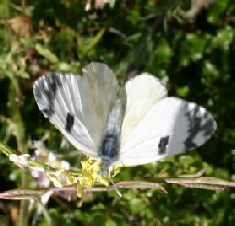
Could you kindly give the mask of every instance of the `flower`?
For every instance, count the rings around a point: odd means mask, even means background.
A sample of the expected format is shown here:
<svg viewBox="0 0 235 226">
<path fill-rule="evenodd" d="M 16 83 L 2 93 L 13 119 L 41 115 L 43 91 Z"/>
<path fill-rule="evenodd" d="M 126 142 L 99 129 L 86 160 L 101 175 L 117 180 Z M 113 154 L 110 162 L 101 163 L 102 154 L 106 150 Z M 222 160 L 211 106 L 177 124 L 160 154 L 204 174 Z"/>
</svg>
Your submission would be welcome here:
<svg viewBox="0 0 235 226">
<path fill-rule="evenodd" d="M 109 168 L 109 175 L 100 176 L 99 174 L 102 164 L 99 160 L 95 160 L 90 158 L 87 159 L 89 160 L 83 161 L 81 163 L 82 167 L 82 171 L 81 176 L 78 177 L 77 184 L 77 195 L 78 197 L 82 197 L 83 189 L 85 188 L 90 189 L 94 187 L 97 182 L 106 186 L 109 186 L 110 182 L 110 177 L 113 177 L 117 175 L 120 171 L 120 165 L 117 165 L 117 164 L 114 166 Z"/>
<path fill-rule="evenodd" d="M 13 162 L 18 166 L 21 168 L 28 167 L 29 164 L 28 159 L 30 155 L 28 154 L 18 155 L 14 154 L 10 154 L 9 156 L 9 160 Z"/>
</svg>

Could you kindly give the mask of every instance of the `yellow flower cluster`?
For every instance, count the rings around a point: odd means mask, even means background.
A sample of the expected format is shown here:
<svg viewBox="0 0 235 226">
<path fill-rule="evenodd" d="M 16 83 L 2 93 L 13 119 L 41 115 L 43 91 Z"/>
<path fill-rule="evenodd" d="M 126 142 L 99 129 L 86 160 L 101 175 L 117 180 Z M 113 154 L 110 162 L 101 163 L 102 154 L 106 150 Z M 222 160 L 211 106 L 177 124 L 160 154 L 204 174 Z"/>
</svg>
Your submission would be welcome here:
<svg viewBox="0 0 235 226">
<path fill-rule="evenodd" d="M 88 188 L 89 189 L 94 187 L 96 183 L 102 184 L 106 186 L 109 186 L 110 181 L 110 177 L 113 177 L 117 175 L 120 171 L 120 165 L 115 165 L 114 167 L 110 168 L 110 173 L 106 174 L 108 175 L 100 176 L 99 173 L 101 166 L 102 163 L 99 161 L 92 159 L 88 159 L 87 161 L 83 161 L 81 162 L 82 166 L 82 172 L 81 176 L 78 177 L 77 184 L 77 195 L 78 197 L 82 197 L 83 190 L 84 188 Z"/>
</svg>

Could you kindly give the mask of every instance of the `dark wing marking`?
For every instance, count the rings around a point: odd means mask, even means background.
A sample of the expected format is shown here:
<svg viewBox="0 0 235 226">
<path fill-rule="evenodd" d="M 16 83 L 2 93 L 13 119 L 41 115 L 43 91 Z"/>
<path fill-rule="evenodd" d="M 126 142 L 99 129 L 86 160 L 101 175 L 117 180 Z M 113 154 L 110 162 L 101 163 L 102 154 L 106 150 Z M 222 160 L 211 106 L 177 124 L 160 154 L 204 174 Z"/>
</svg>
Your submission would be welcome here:
<svg viewBox="0 0 235 226">
<path fill-rule="evenodd" d="M 214 120 L 211 115 L 203 108 L 193 103 L 190 103 L 184 102 L 185 107 L 184 111 L 186 117 L 188 121 L 188 135 L 185 141 L 184 142 L 186 151 L 188 150 L 192 150 L 198 147 L 198 145 L 196 141 L 197 136 L 200 134 L 203 140 L 203 136 L 206 141 L 213 133 L 215 129 L 215 124 Z"/>
<path fill-rule="evenodd" d="M 159 155 L 164 155 L 166 153 L 168 142 L 169 144 L 169 135 L 163 137 L 161 137 L 158 145 L 158 151 Z"/>
<path fill-rule="evenodd" d="M 69 133 L 71 133 L 71 131 L 74 125 L 74 116 L 73 116 L 69 113 L 67 113 L 66 121 L 65 130 Z"/>
<path fill-rule="evenodd" d="M 45 116 L 45 117 L 49 118 L 53 113 L 54 115 L 54 103 L 56 95 L 57 89 L 57 87 L 61 87 L 61 82 L 58 76 L 55 76 L 55 73 L 49 73 L 48 76 L 44 77 L 44 82 L 42 82 L 38 83 L 34 90 L 34 95 L 38 100 L 42 100 L 44 103 L 44 108 L 41 109 L 41 110 Z"/>
</svg>

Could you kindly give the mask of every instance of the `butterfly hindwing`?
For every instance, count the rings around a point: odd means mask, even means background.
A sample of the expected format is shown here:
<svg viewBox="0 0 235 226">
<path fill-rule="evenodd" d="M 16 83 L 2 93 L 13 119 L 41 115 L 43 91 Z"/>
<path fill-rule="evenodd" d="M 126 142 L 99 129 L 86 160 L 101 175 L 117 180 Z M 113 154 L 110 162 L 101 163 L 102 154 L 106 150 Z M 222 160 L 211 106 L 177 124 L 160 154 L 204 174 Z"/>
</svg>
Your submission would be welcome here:
<svg viewBox="0 0 235 226">
<path fill-rule="evenodd" d="M 159 80 L 151 75 L 146 73 L 145 73 L 140 76 L 137 76 L 127 82 L 125 86 L 126 92 L 126 109 L 125 116 L 123 120 L 122 131 L 122 135 L 123 139 L 127 138 L 131 132 L 135 127 L 141 120 L 152 106 L 156 103 L 161 99 L 167 95 L 167 91 L 165 87 L 161 84 Z"/>
<path fill-rule="evenodd" d="M 83 83 L 81 93 L 81 97 L 83 105 L 83 110 L 85 118 L 84 119 L 86 125 L 90 132 L 92 133 L 96 143 L 100 146 L 100 136 L 102 136 L 101 131 L 103 134 L 104 127 L 109 113 L 116 101 L 117 96 L 119 89 L 119 85 L 115 75 L 111 69 L 107 65 L 100 63 L 91 63 L 83 69 Z"/>
</svg>

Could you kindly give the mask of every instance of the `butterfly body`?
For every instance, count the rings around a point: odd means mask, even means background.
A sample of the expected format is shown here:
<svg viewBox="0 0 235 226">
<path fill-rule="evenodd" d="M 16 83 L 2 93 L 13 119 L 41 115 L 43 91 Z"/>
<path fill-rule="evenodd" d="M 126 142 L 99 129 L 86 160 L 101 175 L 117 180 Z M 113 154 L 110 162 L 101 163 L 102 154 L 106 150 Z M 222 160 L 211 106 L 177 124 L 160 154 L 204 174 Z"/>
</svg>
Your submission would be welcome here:
<svg viewBox="0 0 235 226">
<path fill-rule="evenodd" d="M 163 159 L 163 157 L 184 153 L 189 150 L 193 150 L 206 142 L 216 130 L 217 126 L 211 114 L 204 108 L 194 103 L 187 102 L 178 98 L 172 97 L 167 97 L 167 90 L 156 77 L 147 73 L 141 74 L 126 82 L 125 89 L 125 98 L 121 99 L 118 95 L 120 90 L 116 77 L 112 71 L 107 65 L 100 63 L 92 63 L 83 69 L 83 76 L 79 76 L 71 74 L 50 73 L 39 78 L 34 84 L 33 91 L 37 103 L 44 116 L 50 120 L 75 147 L 86 155 L 92 158 L 99 159 L 102 163 L 102 167 L 100 171 L 100 175 L 104 175 L 113 164 L 120 163 L 124 166 L 133 166 L 145 164 Z M 125 106 L 125 111 L 123 108 L 123 101 Z"/>
<path fill-rule="evenodd" d="M 101 160 L 102 164 L 102 167 L 100 171 L 100 175 L 104 175 L 107 170 L 112 163 L 117 162 L 119 158 L 120 144 L 120 139 L 122 120 L 122 106 L 120 100 L 117 100 L 117 101 L 108 116 L 107 121 L 105 126 L 104 135 L 101 141 L 101 146 L 98 151 L 98 156 Z"/>
</svg>

